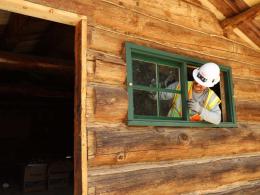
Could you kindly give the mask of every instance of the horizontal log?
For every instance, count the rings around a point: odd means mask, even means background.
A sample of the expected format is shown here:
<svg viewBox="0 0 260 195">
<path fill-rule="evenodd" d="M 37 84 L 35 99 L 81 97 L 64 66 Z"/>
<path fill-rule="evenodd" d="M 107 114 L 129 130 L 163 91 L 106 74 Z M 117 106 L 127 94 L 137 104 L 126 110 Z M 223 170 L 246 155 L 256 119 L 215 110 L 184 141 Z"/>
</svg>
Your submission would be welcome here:
<svg viewBox="0 0 260 195">
<path fill-rule="evenodd" d="M 23 55 L 19 54 L 15 54 L 6 52 L 0 52 L 0 70 L 5 70 L 26 71 L 37 71 L 47 73 L 58 74 L 62 74 L 68 76 L 73 77 L 74 73 L 74 66 L 73 62 L 69 62 L 61 60 L 51 59 L 40 57 Z"/>
<path fill-rule="evenodd" d="M 144 39 L 149 39 L 155 42 L 160 40 L 162 43 L 169 42 L 181 43 L 190 45 L 191 44 L 196 44 L 200 42 L 200 46 L 208 49 L 213 48 L 223 50 L 229 53 L 233 51 L 242 55 L 246 55 L 259 56 L 259 52 L 253 49 L 235 42 L 227 39 L 221 36 L 213 36 L 210 34 L 196 30 L 193 30 L 189 28 L 163 20 L 159 17 L 152 17 L 146 14 L 126 8 L 122 6 L 116 6 L 106 1 L 96 1 L 92 0 L 78 1 L 74 0 L 69 2 L 62 0 L 58 2 L 54 1 L 38 0 L 33 0 L 33 2 L 37 2 L 52 6 L 53 7 L 58 7 L 61 9 L 73 11 L 76 13 L 87 15 L 90 26 L 103 26 L 107 27 L 111 30 L 126 34 L 143 36 Z M 156 9 L 160 10 L 160 3 Z M 187 14 L 197 14 L 192 12 L 190 12 Z M 180 23 L 183 23 L 183 19 L 180 19 Z M 114 45 L 111 41 L 108 45 Z M 198 46 L 194 46 L 197 50 Z M 181 0 L 180 3 L 184 3 Z M 190 18 L 186 19 L 190 21 Z M 155 33 L 157 37 L 154 37 Z M 206 40 L 203 40 L 205 36 Z"/>
<path fill-rule="evenodd" d="M 141 14 L 132 10 L 126 9 L 123 7 L 118 7 L 104 1 L 100 1 L 98 2 L 89 0 L 84 2 L 85 6 L 84 5 L 85 10 L 89 17 L 89 21 L 91 26 L 96 26 L 101 25 L 122 33 L 126 34 L 142 36 L 145 39 L 151 39 L 149 40 L 171 43 L 180 43 L 190 45 L 196 45 L 199 43 L 201 47 L 223 50 L 227 52 L 233 51 L 237 53 L 244 54 L 251 54 L 257 57 L 259 52 L 253 50 L 240 44 L 237 44 L 229 40 L 222 37 L 216 36 L 202 32 L 195 31 L 185 27 L 171 23 L 167 21 L 163 21 L 157 18 Z M 109 19 L 113 17 L 113 20 Z M 182 22 L 184 20 L 179 20 Z M 165 36 L 160 36 L 163 34 Z M 157 5 L 159 8 L 161 7 Z M 116 15 L 113 13 L 117 13 Z"/>
<path fill-rule="evenodd" d="M 259 102 L 251 101 L 237 101 L 236 104 L 236 110 L 237 120 L 242 122 L 243 121 L 260 121 L 260 104 Z"/>
<path fill-rule="evenodd" d="M 118 122 L 122 123 L 127 119 L 128 105 L 128 100 L 127 89 L 120 87 L 110 87 L 103 85 L 105 86 L 94 86 L 88 89 L 89 93 L 88 99 L 88 103 L 93 110 L 89 109 L 88 112 L 89 113 L 88 117 L 92 119 L 92 121 L 101 122 L 117 123 Z M 249 87 L 246 83 L 241 83 L 242 88 L 234 92 L 237 94 L 236 99 L 236 107 L 237 117 L 239 121 L 246 121 L 244 120 L 253 121 L 258 121 L 260 116 L 259 117 L 260 104 L 254 101 L 259 101 L 259 95 L 257 95 L 255 86 L 259 86 L 252 83 L 253 87 Z M 240 85 L 236 85 L 237 88 L 240 88 Z"/>
<path fill-rule="evenodd" d="M 88 77 L 89 81 L 93 82 L 97 82 L 101 83 L 119 85 L 125 85 L 126 77 L 126 63 L 122 59 L 112 58 L 107 59 L 106 55 L 103 55 L 101 59 L 96 59 L 98 60 L 93 59 L 88 61 Z M 243 67 L 239 64 L 235 64 L 231 66 L 234 79 L 235 90 L 236 96 L 242 96 L 246 99 L 260 99 L 259 94 L 255 92 L 258 87 L 260 83 L 260 68 L 256 67 L 249 67 L 247 66 Z M 98 57 L 98 53 L 97 55 L 94 58 Z M 243 69 L 243 71 L 240 70 Z"/>
<path fill-rule="evenodd" d="M 214 160 L 203 162 L 197 160 L 189 164 L 188 162 L 181 164 L 162 163 L 151 165 L 148 164 L 144 165 L 128 167 L 128 166 L 116 169 L 117 168 L 100 169 L 96 171 L 89 170 L 89 187 L 94 188 L 96 194 L 116 195 L 119 194 L 133 194 L 137 195 L 142 194 L 163 194 L 165 195 L 187 193 L 200 190 L 213 189 L 219 186 L 241 181 L 254 180 L 260 177 L 260 156 L 252 156 L 250 157 L 240 157 Z"/>
<path fill-rule="evenodd" d="M 128 104 L 128 100 L 127 96 L 126 91 L 121 88 L 105 87 L 99 86 L 95 86 L 93 94 L 94 98 L 93 102 L 94 102 L 93 108 L 95 121 L 112 121 L 110 122 L 118 121 L 122 121 L 126 120 L 127 114 L 126 109 L 127 111 Z"/>
<path fill-rule="evenodd" d="M 89 166 L 95 167 L 93 166 L 147 162 L 170 160 L 179 160 L 195 158 L 199 158 L 207 156 L 217 156 L 238 154 L 252 152 L 256 152 L 260 150 L 260 141 L 259 125 L 245 125 L 241 124 L 238 128 L 233 129 L 217 128 L 202 128 L 187 128 L 155 127 L 144 127 L 140 128 L 136 127 L 103 127 L 89 128 L 90 135 L 89 138 L 93 141 L 89 141 L 89 146 L 94 152 L 90 155 Z"/>
<path fill-rule="evenodd" d="M 234 92 L 236 99 L 242 100 L 253 101 L 260 101 L 260 93 L 257 92 L 260 87 L 260 80 L 258 81 L 252 81 L 245 79 L 234 78 L 233 80 L 234 88 Z"/>
<path fill-rule="evenodd" d="M 134 0 L 107 0 L 105 1 L 119 7 L 123 7 L 129 10 L 129 9 L 144 15 L 148 15 L 155 18 L 169 22 L 172 22 L 181 26 L 184 26 L 196 30 L 209 33 L 221 35 L 223 34 L 223 31 L 214 15 L 209 12 L 196 4 L 198 6 L 194 6 L 191 2 L 183 1 L 177 0 L 179 1 L 160 1 L 159 5 L 157 0 L 144 0 L 137 2 Z"/>
<path fill-rule="evenodd" d="M 178 41 L 170 40 L 165 41 L 159 38 L 159 36 L 157 40 L 149 38 L 145 38 L 141 36 L 137 35 L 126 35 L 122 33 L 118 33 L 102 27 L 89 27 L 89 47 L 90 49 L 114 55 L 120 57 L 125 49 L 125 42 L 127 41 L 168 52 L 187 56 L 205 60 L 206 61 L 213 61 L 217 63 L 231 66 L 233 64 L 238 63 L 249 66 L 255 66 L 259 67 L 259 58 L 255 53 L 254 56 L 250 56 L 244 51 L 239 51 L 242 49 L 237 45 L 233 44 L 232 45 L 228 52 L 220 48 L 218 49 L 210 47 L 203 46 L 200 40 L 193 44 L 191 43 L 182 43 Z M 205 42 L 214 44 L 209 37 Z M 160 32 L 160 38 L 162 33 L 167 37 L 169 36 L 164 32 Z M 183 32 L 178 32 L 181 34 Z"/>
<path fill-rule="evenodd" d="M 124 85 L 124 84 L 126 80 L 126 66 L 121 64 L 117 64 L 109 62 L 105 62 L 100 60 L 96 60 L 90 65 L 94 66 L 94 70 L 93 73 L 88 72 L 90 73 L 88 74 L 90 81 L 91 81 L 109 84 L 117 84 Z"/>
<path fill-rule="evenodd" d="M 253 181 L 237 182 L 230 184 L 222 186 L 221 186 L 218 188 L 211 190 L 199 191 L 188 193 L 183 194 L 185 195 L 192 195 L 196 194 L 211 195 L 242 195 L 240 194 L 249 195 L 256 195 L 260 193 L 260 182 L 259 180 L 255 180 Z"/>
</svg>

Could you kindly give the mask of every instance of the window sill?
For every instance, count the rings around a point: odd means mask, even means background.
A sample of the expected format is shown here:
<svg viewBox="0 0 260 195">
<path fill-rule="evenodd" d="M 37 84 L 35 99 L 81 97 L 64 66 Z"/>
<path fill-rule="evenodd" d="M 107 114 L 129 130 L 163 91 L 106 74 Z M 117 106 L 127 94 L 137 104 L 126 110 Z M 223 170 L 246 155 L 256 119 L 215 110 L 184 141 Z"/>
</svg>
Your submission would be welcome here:
<svg viewBox="0 0 260 195">
<path fill-rule="evenodd" d="M 237 127 L 237 124 L 232 122 L 222 122 L 218 125 L 210 124 L 212 123 L 202 122 L 195 122 L 177 121 L 160 121 L 152 120 L 154 121 L 142 119 L 137 119 L 135 120 L 128 120 L 128 125 L 131 126 L 162 126 L 181 127 L 197 127 L 214 128 L 229 127 L 233 127 L 233 128 Z"/>
</svg>

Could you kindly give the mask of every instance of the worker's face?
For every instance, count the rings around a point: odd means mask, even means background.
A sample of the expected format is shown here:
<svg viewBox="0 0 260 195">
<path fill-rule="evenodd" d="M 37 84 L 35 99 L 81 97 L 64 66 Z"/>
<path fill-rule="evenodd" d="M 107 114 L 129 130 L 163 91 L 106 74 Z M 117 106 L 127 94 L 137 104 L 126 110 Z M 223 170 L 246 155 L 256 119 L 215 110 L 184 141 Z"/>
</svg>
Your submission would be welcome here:
<svg viewBox="0 0 260 195">
<path fill-rule="evenodd" d="M 207 87 L 201 85 L 195 81 L 193 81 L 193 88 L 194 92 L 198 93 L 202 93 Z"/>
</svg>

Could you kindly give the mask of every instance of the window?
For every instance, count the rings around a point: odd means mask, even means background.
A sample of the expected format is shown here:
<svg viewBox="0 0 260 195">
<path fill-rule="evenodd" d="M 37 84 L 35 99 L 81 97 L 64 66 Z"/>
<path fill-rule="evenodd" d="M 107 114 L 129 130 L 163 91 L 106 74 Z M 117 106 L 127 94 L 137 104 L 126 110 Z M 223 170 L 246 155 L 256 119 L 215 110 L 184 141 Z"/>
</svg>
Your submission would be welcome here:
<svg viewBox="0 0 260 195">
<path fill-rule="evenodd" d="M 221 123 L 217 125 L 202 121 L 196 122 L 190 121 L 190 112 L 187 105 L 188 95 L 188 81 L 193 81 L 192 73 L 193 69 L 199 67 L 205 63 L 203 61 L 166 52 L 141 46 L 136 45 L 132 43 L 126 43 L 127 78 L 129 104 L 128 111 L 128 125 L 161 126 L 178 126 L 207 127 L 235 127 L 236 125 L 233 96 L 232 75 L 230 67 L 220 65 L 221 75 L 221 80 L 218 84 L 211 88 L 221 99 L 221 103 L 219 106 L 221 110 Z M 173 98 L 177 96 L 175 94 L 179 94 L 181 105 L 181 113 L 177 116 L 169 114 L 173 102 Z"/>
</svg>

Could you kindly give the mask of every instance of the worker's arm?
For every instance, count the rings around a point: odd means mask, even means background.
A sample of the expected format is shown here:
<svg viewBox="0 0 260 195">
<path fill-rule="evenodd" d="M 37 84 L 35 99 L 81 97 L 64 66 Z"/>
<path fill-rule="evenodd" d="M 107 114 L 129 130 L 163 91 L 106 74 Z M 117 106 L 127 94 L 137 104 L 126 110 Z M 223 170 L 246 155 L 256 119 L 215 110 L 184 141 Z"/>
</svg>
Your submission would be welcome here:
<svg viewBox="0 0 260 195">
<path fill-rule="evenodd" d="M 219 105 L 216 105 L 213 109 L 209 110 L 206 110 L 208 109 L 202 107 L 202 109 L 200 115 L 202 118 L 204 120 L 211 123 L 218 125 L 221 121 L 221 111 L 219 107 Z"/>
</svg>

